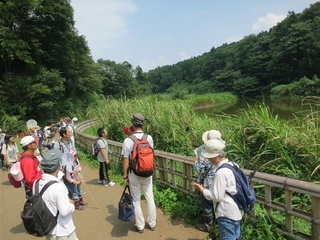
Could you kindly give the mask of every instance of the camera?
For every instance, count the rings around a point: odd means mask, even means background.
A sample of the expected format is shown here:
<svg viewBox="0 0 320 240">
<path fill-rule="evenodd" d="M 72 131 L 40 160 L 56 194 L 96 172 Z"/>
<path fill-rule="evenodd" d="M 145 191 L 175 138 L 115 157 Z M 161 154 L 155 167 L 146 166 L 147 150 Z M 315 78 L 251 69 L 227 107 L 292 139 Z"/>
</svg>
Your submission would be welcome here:
<svg viewBox="0 0 320 240">
<path fill-rule="evenodd" d="M 59 123 L 57 123 L 55 124 L 48 129 L 52 132 L 53 132 L 57 131 L 61 126 L 61 124 Z"/>
</svg>

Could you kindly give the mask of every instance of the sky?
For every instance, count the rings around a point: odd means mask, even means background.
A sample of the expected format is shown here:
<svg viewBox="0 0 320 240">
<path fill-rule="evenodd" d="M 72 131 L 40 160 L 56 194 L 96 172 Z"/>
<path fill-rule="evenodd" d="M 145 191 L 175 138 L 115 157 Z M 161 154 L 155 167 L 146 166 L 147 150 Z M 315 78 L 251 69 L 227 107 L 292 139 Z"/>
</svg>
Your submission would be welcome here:
<svg viewBox="0 0 320 240">
<path fill-rule="evenodd" d="M 146 72 L 159 66 L 170 65 L 190 58 L 199 56 L 215 47 L 216 48 L 224 44 L 238 41 L 251 34 L 257 34 L 262 31 L 268 30 L 286 17 L 289 11 L 300 13 L 318 0 L 195 0 L 70 0 L 74 11 L 75 26 L 79 34 L 85 36 L 87 42 L 94 60 L 101 59 L 115 61 L 116 63 L 129 62 L 134 68 L 139 66 Z"/>
</svg>

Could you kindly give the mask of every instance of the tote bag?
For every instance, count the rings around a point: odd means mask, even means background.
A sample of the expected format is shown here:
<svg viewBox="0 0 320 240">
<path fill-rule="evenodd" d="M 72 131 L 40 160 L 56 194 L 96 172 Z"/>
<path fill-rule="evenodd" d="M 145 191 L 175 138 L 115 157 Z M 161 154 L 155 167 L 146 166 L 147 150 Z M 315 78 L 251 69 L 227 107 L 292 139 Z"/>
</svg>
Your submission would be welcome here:
<svg viewBox="0 0 320 240">
<path fill-rule="evenodd" d="M 118 219 L 122 221 L 133 221 L 134 212 L 134 208 L 132 200 L 132 195 L 131 197 L 130 189 L 128 185 L 125 186 L 127 187 L 125 187 L 119 202 L 118 205 L 119 211 L 118 215 Z M 125 191 L 128 190 L 128 193 Z"/>
</svg>

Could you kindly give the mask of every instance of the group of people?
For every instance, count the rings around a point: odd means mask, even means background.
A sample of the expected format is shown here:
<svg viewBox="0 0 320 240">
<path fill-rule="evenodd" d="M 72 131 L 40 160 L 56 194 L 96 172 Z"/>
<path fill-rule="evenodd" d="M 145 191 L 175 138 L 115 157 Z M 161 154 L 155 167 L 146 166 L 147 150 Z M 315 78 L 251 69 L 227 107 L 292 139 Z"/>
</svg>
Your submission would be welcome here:
<svg viewBox="0 0 320 240">
<path fill-rule="evenodd" d="M 218 171 L 215 171 L 224 164 L 233 164 L 228 159 L 224 150 L 226 146 L 224 140 L 222 140 L 220 131 L 215 130 L 211 130 L 205 132 L 202 136 L 203 145 L 195 149 L 196 158 L 195 159 L 194 167 L 199 174 L 199 176 L 196 183 L 192 183 L 201 193 L 201 202 L 204 220 L 204 224 L 198 224 L 197 226 L 200 230 L 209 232 L 213 225 L 213 221 L 216 220 L 219 230 L 219 238 L 225 240 L 237 240 L 240 236 L 240 223 L 244 213 L 238 206 L 231 196 L 237 193 L 236 180 L 232 170 L 228 168 L 222 168 Z"/>
<path fill-rule="evenodd" d="M 47 239 L 67 239 L 76 240 L 78 239 L 75 232 L 75 226 L 72 219 L 72 214 L 75 209 L 83 210 L 87 203 L 83 201 L 81 186 L 82 179 L 81 174 L 81 167 L 76 149 L 72 137 L 71 122 L 73 123 L 72 130 L 75 126 L 76 118 L 72 121 L 67 118 L 60 118 L 60 124 L 49 121 L 52 128 L 46 128 L 42 132 L 39 126 L 28 127 L 28 134 L 22 138 L 20 142 L 23 152 L 20 154 L 11 134 L 5 134 L 4 141 L 1 152 L 4 157 L 5 169 L 10 171 L 11 166 L 19 160 L 21 170 L 24 178 L 23 179 L 26 197 L 31 197 L 34 193 L 34 182 L 39 178 L 39 191 L 48 181 L 57 181 L 59 184 L 54 184 L 47 189 L 42 197 L 47 206 L 54 216 L 58 214 L 57 225 L 47 237 Z M 49 132 L 51 134 L 49 138 L 53 138 L 53 134 L 56 139 L 46 146 L 43 145 L 47 139 L 44 135 Z"/>
<path fill-rule="evenodd" d="M 81 189 L 81 167 L 70 129 L 67 124 L 58 125 L 48 122 L 43 134 L 50 133 L 45 139 L 51 141 L 44 141 L 43 146 L 47 148 L 40 162 L 35 153 L 39 147 L 39 136 L 30 135 L 22 138 L 20 143 L 23 151 L 20 157 L 11 135 L 6 135 L 7 153 L 6 163 L 13 162 L 20 158 L 22 171 L 24 175 L 26 196 L 31 196 L 33 192 L 33 184 L 35 180 L 40 179 L 40 190 L 49 181 L 59 181 L 59 184 L 54 184 L 43 194 L 43 199 L 50 210 L 54 215 L 59 211 L 57 225 L 47 239 L 55 239 L 59 238 L 77 240 L 74 224 L 72 218 L 72 213 L 75 209 L 82 210 L 86 204 L 83 200 Z M 221 137 L 221 133 L 216 130 L 205 131 L 202 137 L 203 145 L 194 150 L 196 155 L 194 166 L 199 175 L 196 183 L 192 183 L 201 193 L 201 202 L 203 213 L 204 223 L 196 226 L 201 230 L 209 232 L 215 219 L 219 228 L 220 239 L 230 239 L 234 240 L 240 237 L 240 222 L 244 213 L 229 195 L 237 192 L 235 177 L 230 169 L 224 168 L 216 172 L 217 168 L 225 163 L 229 164 L 225 149 L 225 142 Z M 136 229 L 139 233 L 143 233 L 145 228 L 145 221 L 141 206 L 141 192 L 143 192 L 146 200 L 148 213 L 146 221 L 150 230 L 155 231 L 157 224 L 157 218 L 153 192 L 153 177 L 140 177 L 130 170 L 129 164 L 134 145 L 134 141 L 129 136 L 133 135 L 140 140 L 144 134 L 143 129 L 145 118 L 141 113 L 134 113 L 131 118 L 131 126 L 122 129 L 127 136 L 124 140 L 122 149 L 123 163 L 123 175 L 124 183 L 130 187 L 134 208 Z M 108 172 L 110 168 L 110 162 L 108 154 L 107 132 L 106 128 L 99 128 L 97 134 L 99 138 L 98 143 L 100 150 L 97 157 L 100 165 L 98 183 L 108 186 L 116 185 L 111 181 Z M 151 135 L 147 135 L 147 140 L 153 149 L 154 143 Z M 59 131 L 59 138 L 55 139 L 51 134 Z"/>
</svg>

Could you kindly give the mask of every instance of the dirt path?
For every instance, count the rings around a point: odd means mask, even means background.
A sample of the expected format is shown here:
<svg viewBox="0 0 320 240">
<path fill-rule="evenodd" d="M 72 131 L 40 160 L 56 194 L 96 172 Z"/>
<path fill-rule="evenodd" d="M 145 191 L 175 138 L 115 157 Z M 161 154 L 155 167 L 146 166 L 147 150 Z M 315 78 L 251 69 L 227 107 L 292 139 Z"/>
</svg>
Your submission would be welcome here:
<svg viewBox="0 0 320 240">
<path fill-rule="evenodd" d="M 76 227 L 77 236 L 81 240 L 104 240 L 113 238 L 124 239 L 128 239 L 151 240 L 155 239 L 172 240 L 199 240 L 206 239 L 207 234 L 197 230 L 192 226 L 186 225 L 180 221 L 172 221 L 158 209 L 157 212 L 158 216 L 157 221 L 158 222 L 156 230 L 152 232 L 146 228 L 143 234 L 136 232 L 133 222 L 123 222 L 117 219 L 118 209 L 118 202 L 123 190 L 122 186 L 117 185 L 113 187 L 105 187 L 97 183 L 98 170 L 93 170 L 84 165 L 82 171 L 87 183 L 82 186 L 82 190 L 87 193 L 84 196 L 84 200 L 88 202 L 89 206 L 83 211 L 75 211 L 73 216 Z M 7 179 L 7 172 L 0 170 L 0 235 L 0 240 L 33 240 L 37 238 L 27 234 L 24 229 L 20 215 L 25 199 L 23 189 L 16 189 L 12 187 Z M 98 209 L 90 196 L 89 191 L 99 207 Z M 146 214 L 145 202 L 142 202 L 143 211 Z"/>
</svg>

